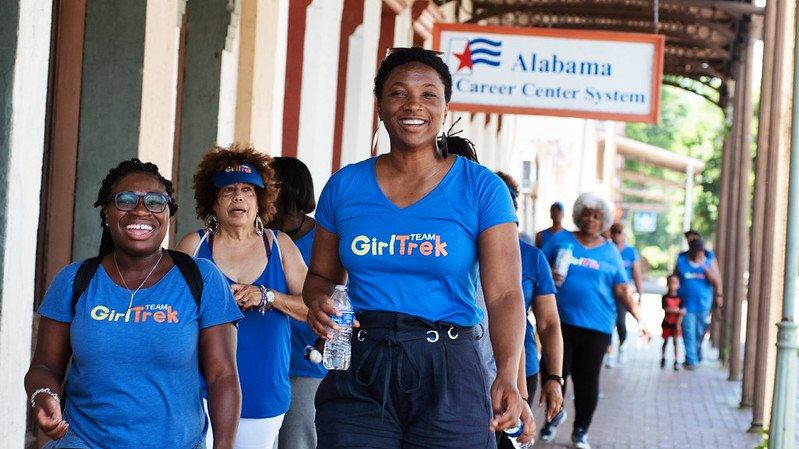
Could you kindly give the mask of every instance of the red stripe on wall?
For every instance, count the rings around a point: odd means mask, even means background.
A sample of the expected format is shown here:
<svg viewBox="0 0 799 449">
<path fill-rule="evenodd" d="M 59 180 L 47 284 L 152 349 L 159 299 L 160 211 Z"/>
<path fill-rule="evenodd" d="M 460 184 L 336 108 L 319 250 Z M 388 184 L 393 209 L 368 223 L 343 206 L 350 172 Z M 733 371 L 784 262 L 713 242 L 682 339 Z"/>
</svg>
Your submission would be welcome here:
<svg viewBox="0 0 799 449">
<path fill-rule="evenodd" d="M 335 114 L 333 148 L 333 154 L 331 166 L 331 172 L 337 171 L 341 166 L 342 142 L 343 138 L 344 118 L 344 110 L 346 93 L 349 41 L 350 36 L 354 33 L 357 27 L 363 23 L 364 15 L 364 0 L 345 0 L 341 25 L 339 51 L 337 93 Z"/>
<path fill-rule="evenodd" d="M 379 66 L 380 62 L 384 59 L 386 51 L 394 46 L 394 38 L 396 22 L 396 13 L 393 9 L 383 7 L 381 14 L 380 33 L 376 57 Z M 373 133 L 377 131 L 378 117 L 376 110 L 373 120 Z M 373 147 L 372 152 L 372 156 L 376 155 Z"/>
<path fill-rule="evenodd" d="M 293 0 L 289 3 L 286 69 L 283 117 L 282 155 L 296 157 L 298 149 L 299 122 L 302 85 L 302 77 L 307 9 L 313 0 Z"/>
</svg>

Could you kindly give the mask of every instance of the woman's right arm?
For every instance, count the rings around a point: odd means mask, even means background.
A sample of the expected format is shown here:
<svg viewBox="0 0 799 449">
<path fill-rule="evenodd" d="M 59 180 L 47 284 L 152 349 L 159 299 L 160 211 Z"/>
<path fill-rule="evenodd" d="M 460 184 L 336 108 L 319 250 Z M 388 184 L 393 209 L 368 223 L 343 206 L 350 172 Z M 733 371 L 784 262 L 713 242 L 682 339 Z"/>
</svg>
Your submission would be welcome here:
<svg viewBox="0 0 799 449">
<path fill-rule="evenodd" d="M 71 354 L 70 337 L 70 323 L 65 323 L 42 317 L 39 323 L 36 348 L 28 371 L 25 377 L 25 387 L 28 397 L 40 389 L 47 388 L 53 393 L 61 397 L 62 393 L 61 388 L 66 372 Z M 60 404 L 50 395 L 46 393 L 38 393 L 35 399 L 36 406 L 35 413 L 35 418 L 39 426 L 50 439 L 57 439 L 63 437 L 68 429 L 68 424 L 62 417 Z"/>
<path fill-rule="evenodd" d="M 182 252 L 191 256 L 194 256 L 195 249 L 200 241 L 200 236 L 195 232 L 190 232 L 183 237 L 175 248 L 175 250 Z"/>
<path fill-rule="evenodd" d="M 317 224 L 313 243 L 311 263 L 305 281 L 302 294 L 304 302 L 309 307 L 308 322 L 316 334 L 329 339 L 328 330 L 334 326 L 330 316 L 338 314 L 337 310 L 332 303 L 330 297 L 336 284 L 343 284 L 346 280 L 346 273 L 338 254 L 339 237 L 326 230 L 321 226 Z"/>
</svg>

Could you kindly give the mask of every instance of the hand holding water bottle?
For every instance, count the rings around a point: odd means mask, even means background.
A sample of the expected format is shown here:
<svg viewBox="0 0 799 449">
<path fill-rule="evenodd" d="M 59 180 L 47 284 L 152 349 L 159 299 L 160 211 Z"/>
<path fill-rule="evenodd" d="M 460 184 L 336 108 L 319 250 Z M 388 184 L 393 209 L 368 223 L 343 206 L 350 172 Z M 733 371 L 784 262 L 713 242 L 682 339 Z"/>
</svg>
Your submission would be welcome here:
<svg viewBox="0 0 799 449">
<path fill-rule="evenodd" d="M 553 279 L 556 287 L 561 287 L 568 273 L 571 263 L 573 254 L 572 245 L 568 244 L 566 246 L 559 248 L 556 257 L 555 264 L 553 268 Z"/>
<path fill-rule="evenodd" d="M 533 447 L 534 443 L 535 425 L 535 421 L 530 408 L 526 401 L 525 401 L 523 406 L 522 415 L 515 426 L 504 431 L 507 435 L 515 449 L 529 449 Z"/>
<path fill-rule="evenodd" d="M 342 285 L 337 285 L 331 299 L 337 311 L 337 312 L 331 319 L 334 325 L 329 332 L 331 336 L 325 343 L 322 360 L 324 367 L 329 370 L 346 370 L 350 367 L 351 353 L 351 342 L 352 330 L 354 322 L 354 313 L 347 292 L 347 288 Z"/>
</svg>

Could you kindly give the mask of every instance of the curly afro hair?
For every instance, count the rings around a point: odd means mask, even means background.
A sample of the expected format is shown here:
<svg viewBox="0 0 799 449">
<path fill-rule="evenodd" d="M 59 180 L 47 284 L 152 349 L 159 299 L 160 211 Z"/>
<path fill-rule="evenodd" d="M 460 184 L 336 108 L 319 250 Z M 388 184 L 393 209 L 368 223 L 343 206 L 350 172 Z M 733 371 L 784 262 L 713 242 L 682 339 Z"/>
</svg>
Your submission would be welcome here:
<svg viewBox="0 0 799 449">
<path fill-rule="evenodd" d="M 202 159 L 194 176 L 193 183 L 197 217 L 202 220 L 213 214 L 219 190 L 214 184 L 212 178 L 213 173 L 221 171 L 230 166 L 245 164 L 252 166 L 260 175 L 264 182 L 265 188 L 256 187 L 258 208 L 258 214 L 264 222 L 269 222 L 276 212 L 275 203 L 279 190 L 274 180 L 274 172 L 270 165 L 272 161 L 271 157 L 252 148 L 239 146 L 235 144 L 228 148 L 216 146 L 210 149 Z"/>
</svg>

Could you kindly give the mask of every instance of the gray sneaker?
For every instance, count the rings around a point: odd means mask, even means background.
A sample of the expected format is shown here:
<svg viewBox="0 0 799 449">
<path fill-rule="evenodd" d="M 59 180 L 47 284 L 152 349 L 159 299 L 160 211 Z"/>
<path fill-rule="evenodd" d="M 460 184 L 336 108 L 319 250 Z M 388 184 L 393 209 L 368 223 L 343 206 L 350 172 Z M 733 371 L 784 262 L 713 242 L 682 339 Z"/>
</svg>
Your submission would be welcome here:
<svg viewBox="0 0 799 449">
<path fill-rule="evenodd" d="M 590 449 L 590 444 L 588 443 L 587 430 L 583 428 L 579 427 L 575 428 L 572 434 L 572 441 L 574 449 Z"/>
<path fill-rule="evenodd" d="M 539 436 L 539 440 L 545 442 L 551 442 L 555 437 L 557 433 L 557 426 L 561 424 L 567 417 L 567 413 L 565 409 L 562 409 L 555 417 L 544 425 L 540 432 Z"/>
</svg>

